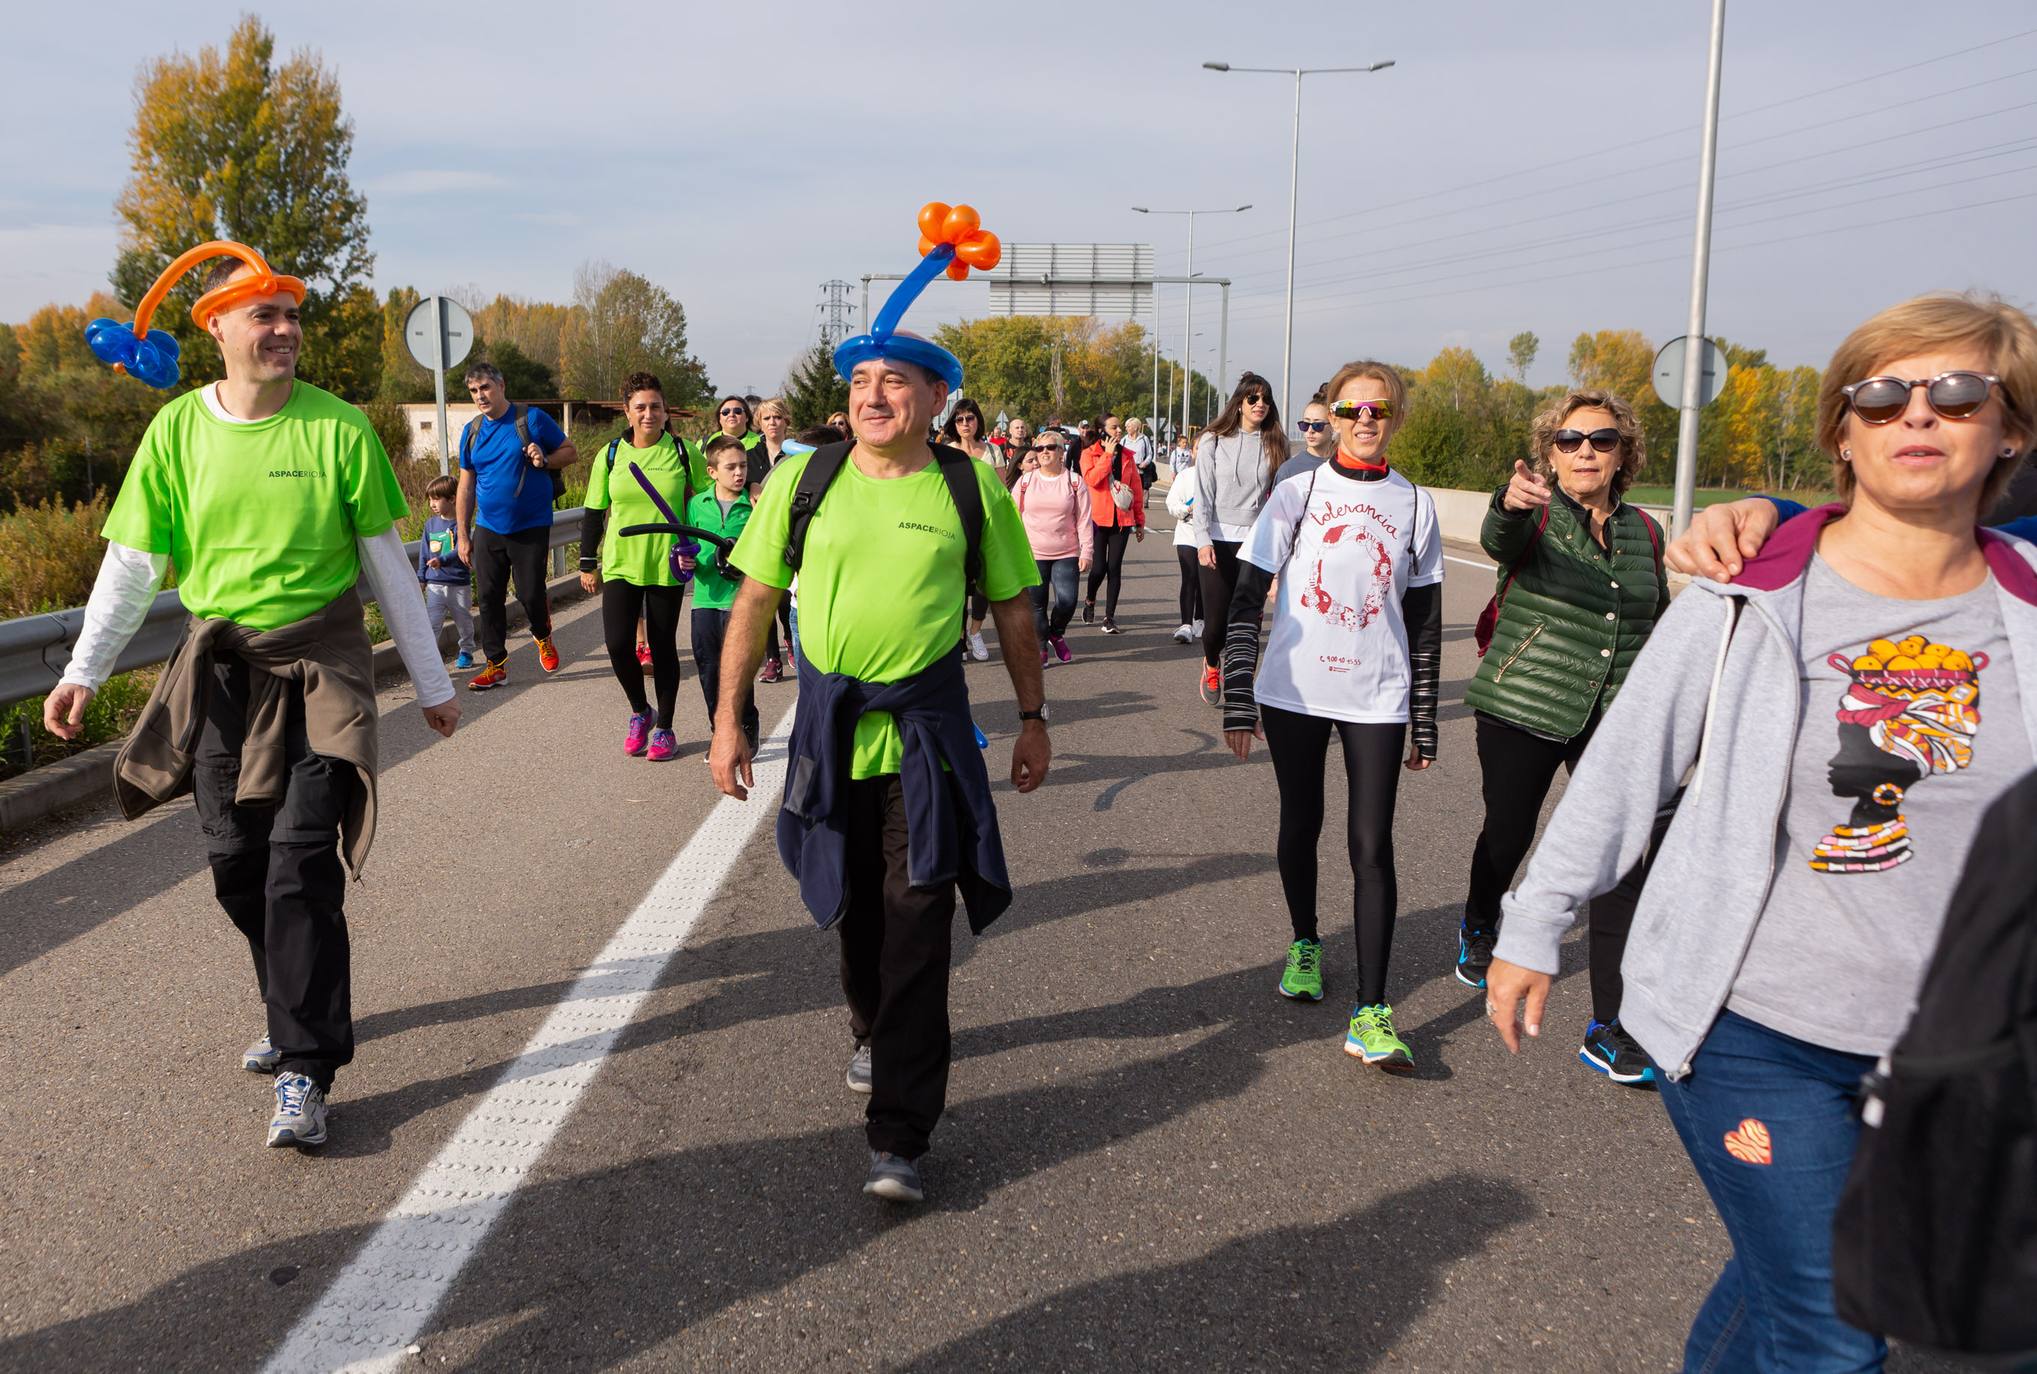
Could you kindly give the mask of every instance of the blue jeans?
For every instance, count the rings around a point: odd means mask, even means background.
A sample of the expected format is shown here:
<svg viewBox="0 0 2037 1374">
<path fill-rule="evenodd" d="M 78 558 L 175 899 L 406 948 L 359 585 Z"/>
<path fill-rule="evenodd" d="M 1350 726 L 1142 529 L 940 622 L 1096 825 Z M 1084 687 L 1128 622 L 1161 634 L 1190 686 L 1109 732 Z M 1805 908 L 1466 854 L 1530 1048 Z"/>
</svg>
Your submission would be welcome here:
<svg viewBox="0 0 2037 1374">
<path fill-rule="evenodd" d="M 1040 582 L 1029 590 L 1035 614 L 1036 628 L 1042 650 L 1048 648 L 1048 638 L 1063 635 L 1074 613 L 1078 591 L 1079 559 L 1072 556 L 1058 559 L 1035 559 Z M 1051 618 L 1048 609 L 1048 594 L 1051 587 L 1053 598 Z"/>
<path fill-rule="evenodd" d="M 1728 1011 L 1722 1012 L 1696 1054 L 1688 1077 L 1660 1085 L 1665 1106 L 1732 1241 L 1734 1250 L 1693 1323 L 1684 1351 L 1686 1372 L 1762 1371 L 1816 1374 L 1881 1370 L 1887 1344 L 1842 1322 L 1833 1308 L 1832 1219 L 1858 1142 L 1860 1126 L 1855 1109 L 1855 1089 L 1875 1060 L 1807 1044 Z"/>
</svg>

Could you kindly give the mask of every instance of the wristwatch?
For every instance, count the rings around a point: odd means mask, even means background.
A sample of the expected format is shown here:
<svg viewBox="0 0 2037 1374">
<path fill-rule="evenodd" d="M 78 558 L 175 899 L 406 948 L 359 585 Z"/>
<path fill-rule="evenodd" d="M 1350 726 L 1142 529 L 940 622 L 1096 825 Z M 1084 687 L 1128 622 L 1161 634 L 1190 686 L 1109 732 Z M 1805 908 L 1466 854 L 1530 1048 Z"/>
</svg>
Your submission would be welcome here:
<svg viewBox="0 0 2037 1374">
<path fill-rule="evenodd" d="M 1018 713 L 1018 717 L 1021 722 L 1036 720 L 1044 724 L 1049 723 L 1050 713 L 1048 703 L 1043 701 L 1039 709 L 1030 711 L 1022 710 Z"/>
</svg>

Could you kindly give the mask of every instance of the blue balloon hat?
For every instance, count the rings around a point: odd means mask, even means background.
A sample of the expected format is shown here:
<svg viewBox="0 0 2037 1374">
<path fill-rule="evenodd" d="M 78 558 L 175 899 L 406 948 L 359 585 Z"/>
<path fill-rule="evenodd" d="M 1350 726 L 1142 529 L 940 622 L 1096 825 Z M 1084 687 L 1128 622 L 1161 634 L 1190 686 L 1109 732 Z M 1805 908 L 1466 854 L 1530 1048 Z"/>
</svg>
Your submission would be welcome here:
<svg viewBox="0 0 2037 1374">
<path fill-rule="evenodd" d="M 848 381 L 859 364 L 880 358 L 916 364 L 944 380 L 952 391 L 962 388 L 964 372 L 960 360 L 950 351 L 920 336 L 897 332 L 903 316 L 933 279 L 945 272 L 954 280 L 965 280 L 971 267 L 989 271 L 998 262 L 1002 249 L 995 235 L 983 230 L 973 208 L 934 202 L 922 208 L 919 219 L 922 231 L 920 263 L 896 286 L 880 311 L 870 332 L 843 340 L 833 354 L 839 376 Z"/>
</svg>

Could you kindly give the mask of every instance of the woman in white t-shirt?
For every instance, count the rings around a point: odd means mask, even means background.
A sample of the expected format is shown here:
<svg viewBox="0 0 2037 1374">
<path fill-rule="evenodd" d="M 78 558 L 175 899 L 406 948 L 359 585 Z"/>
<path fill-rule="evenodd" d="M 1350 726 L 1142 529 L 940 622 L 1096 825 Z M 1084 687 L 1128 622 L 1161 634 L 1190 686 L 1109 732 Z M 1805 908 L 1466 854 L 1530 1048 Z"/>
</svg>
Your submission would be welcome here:
<svg viewBox="0 0 2037 1374">
<path fill-rule="evenodd" d="M 1384 988 L 1398 901 L 1392 835 L 1400 769 L 1425 770 L 1436 758 L 1441 629 L 1442 548 L 1433 500 L 1386 464 L 1385 448 L 1405 414 L 1406 388 L 1398 372 L 1382 363 L 1346 363 L 1325 389 L 1339 446 L 1334 458 L 1276 485 L 1239 551 L 1239 575 L 1224 638 L 1223 683 L 1226 742 L 1242 761 L 1256 736 L 1269 744 L 1280 801 L 1277 859 L 1294 935 L 1278 990 L 1291 999 L 1318 1001 L 1324 996 L 1317 919 L 1317 846 L 1324 817 L 1324 775 L 1331 733 L 1340 737 L 1348 786 L 1348 847 L 1353 872 L 1358 994 L 1345 1041 L 1346 1053 L 1393 1071 L 1412 1069 L 1412 1054 L 1396 1032 Z M 1280 579 L 1262 659 L 1260 610 L 1276 575 Z"/>
</svg>

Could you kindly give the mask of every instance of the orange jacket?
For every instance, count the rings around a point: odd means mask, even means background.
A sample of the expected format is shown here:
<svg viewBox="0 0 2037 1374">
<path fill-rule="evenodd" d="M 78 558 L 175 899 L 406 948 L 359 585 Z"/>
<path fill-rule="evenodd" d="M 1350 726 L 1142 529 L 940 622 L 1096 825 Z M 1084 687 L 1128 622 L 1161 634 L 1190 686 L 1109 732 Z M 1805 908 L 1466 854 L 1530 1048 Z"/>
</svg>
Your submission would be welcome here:
<svg viewBox="0 0 2037 1374">
<path fill-rule="evenodd" d="M 1145 496 L 1137 465 L 1129 449 L 1121 444 L 1116 447 L 1116 465 L 1106 455 L 1104 441 L 1099 441 L 1083 452 L 1081 458 L 1081 475 L 1090 489 L 1093 524 L 1104 529 L 1120 527 L 1144 529 L 1145 525 Z M 1111 481 L 1113 476 L 1131 489 L 1133 499 L 1130 510 L 1120 510 L 1112 496 Z"/>
</svg>

